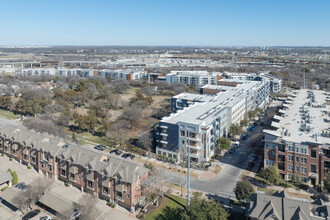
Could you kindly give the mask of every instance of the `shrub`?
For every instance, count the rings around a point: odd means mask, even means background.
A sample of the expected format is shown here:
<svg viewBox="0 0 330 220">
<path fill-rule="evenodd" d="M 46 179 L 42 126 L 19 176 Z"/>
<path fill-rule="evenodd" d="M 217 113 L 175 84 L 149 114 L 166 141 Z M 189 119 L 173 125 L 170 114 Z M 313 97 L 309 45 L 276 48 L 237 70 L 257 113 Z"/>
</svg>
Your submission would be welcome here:
<svg viewBox="0 0 330 220">
<path fill-rule="evenodd" d="M 113 208 L 117 207 L 116 206 L 116 204 L 112 202 L 108 202 L 107 205 Z"/>
<path fill-rule="evenodd" d="M 6 187 L 1 188 L 1 192 L 5 191 L 8 187 L 9 186 L 4 186 Z"/>
<path fill-rule="evenodd" d="M 13 158 L 8 159 L 11 161 L 13 161 Z"/>
<path fill-rule="evenodd" d="M 29 169 L 32 169 L 32 167 L 30 166 L 26 167 Z"/>
<path fill-rule="evenodd" d="M 260 176 L 270 183 L 271 185 L 276 184 L 278 184 L 281 180 L 281 178 L 277 167 L 275 166 L 270 166 L 266 168 L 261 170 L 260 172 Z"/>
<path fill-rule="evenodd" d="M 70 187 L 70 184 L 66 182 L 65 181 L 65 186 Z"/>
<path fill-rule="evenodd" d="M 145 219 L 145 215 L 142 213 L 141 213 L 136 216 L 137 218 L 142 220 Z"/>
<path fill-rule="evenodd" d="M 12 180 L 12 184 L 15 185 L 18 183 L 18 177 L 16 172 L 14 171 L 12 174 L 13 179 Z"/>
<path fill-rule="evenodd" d="M 249 181 L 241 180 L 242 181 L 238 181 L 234 190 L 235 195 L 238 200 L 241 201 L 249 201 L 252 193 L 255 193 L 255 191 L 252 185 Z"/>
</svg>

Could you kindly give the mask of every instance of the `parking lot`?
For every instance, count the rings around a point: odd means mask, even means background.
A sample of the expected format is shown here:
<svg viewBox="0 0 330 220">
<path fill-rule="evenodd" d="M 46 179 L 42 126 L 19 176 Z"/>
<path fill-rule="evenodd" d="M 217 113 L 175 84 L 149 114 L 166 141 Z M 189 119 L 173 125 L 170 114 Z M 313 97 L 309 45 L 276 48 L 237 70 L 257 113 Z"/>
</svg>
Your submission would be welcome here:
<svg viewBox="0 0 330 220">
<path fill-rule="evenodd" d="M 42 175 L 37 173 L 34 169 L 27 169 L 27 167 L 14 160 L 10 161 L 6 156 L 0 156 L 0 172 L 6 172 L 9 168 L 17 173 L 18 177 L 18 182 L 24 182 L 29 185 L 34 180 Z M 98 209 L 100 214 L 97 220 L 117 219 L 124 220 L 128 220 L 135 219 L 135 215 L 132 214 L 127 210 L 119 206 L 115 208 L 111 208 L 106 205 L 106 201 L 102 200 L 98 200 L 96 206 Z M 78 203 L 79 199 L 84 195 L 76 188 L 71 186 L 67 188 L 62 181 L 55 181 L 52 186 L 50 191 L 59 194 L 66 199 Z M 0 203 L 0 220 L 6 220 L 11 218 L 15 216 L 14 212 L 7 207 Z M 43 210 L 39 207 L 38 207 L 42 212 L 42 213 L 31 219 L 35 220 L 40 218 L 41 216 L 50 215 L 49 213 Z M 21 214 L 19 219 L 25 215 Z M 1 198 L 1 191 L 0 196 Z"/>
</svg>

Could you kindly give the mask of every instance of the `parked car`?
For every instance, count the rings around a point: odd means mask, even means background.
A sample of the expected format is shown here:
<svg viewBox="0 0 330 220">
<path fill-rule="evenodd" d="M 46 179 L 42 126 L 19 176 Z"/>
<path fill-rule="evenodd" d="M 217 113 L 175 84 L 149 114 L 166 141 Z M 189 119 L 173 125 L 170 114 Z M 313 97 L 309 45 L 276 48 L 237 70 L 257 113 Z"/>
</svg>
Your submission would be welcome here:
<svg viewBox="0 0 330 220">
<path fill-rule="evenodd" d="M 41 212 L 39 211 L 41 210 L 37 209 L 35 210 L 34 210 L 26 214 L 22 219 L 23 220 L 27 220 L 32 218 L 36 216 Z"/>
<path fill-rule="evenodd" d="M 254 162 L 253 161 L 249 161 L 248 166 L 249 167 L 253 167 L 254 166 Z"/>
<path fill-rule="evenodd" d="M 106 150 L 106 147 L 102 145 L 98 145 L 94 147 L 94 149 L 102 151 Z"/>
<path fill-rule="evenodd" d="M 250 131 L 254 130 L 253 129 L 252 125 L 251 127 L 250 125 L 247 130 Z"/>
<path fill-rule="evenodd" d="M 119 150 L 118 149 L 115 153 L 117 156 L 121 154 L 123 152 Z"/>
<path fill-rule="evenodd" d="M 131 154 L 130 153 L 130 158 L 133 159 L 135 158 L 135 155 Z"/>
<path fill-rule="evenodd" d="M 18 183 L 15 187 L 25 192 L 27 191 L 27 187 L 25 183 L 26 182 L 22 182 Z"/>
<path fill-rule="evenodd" d="M 73 214 L 71 216 L 70 220 L 74 220 L 79 218 L 78 217 L 81 215 L 81 211 L 77 209 L 75 209 Z"/>
<path fill-rule="evenodd" d="M 233 154 L 235 151 L 234 147 L 233 149 L 232 147 L 229 151 L 230 154 Z"/>
<path fill-rule="evenodd" d="M 51 220 L 51 217 L 49 216 L 44 216 L 40 218 L 38 219 L 40 220 Z"/>
<path fill-rule="evenodd" d="M 254 126 L 258 126 L 256 125 L 259 123 L 255 122 L 253 124 Z"/>
<path fill-rule="evenodd" d="M 0 197 L 0 203 L 4 200 L 2 199 L 4 198 Z"/>
<path fill-rule="evenodd" d="M 115 153 L 119 150 L 117 149 L 113 149 L 115 150 L 112 150 L 108 153 L 112 154 L 110 153 Z"/>
<path fill-rule="evenodd" d="M 124 153 L 121 157 L 125 158 L 130 157 L 131 154 L 129 153 Z"/>
<path fill-rule="evenodd" d="M 245 140 L 247 136 L 245 133 L 241 136 L 241 140 Z"/>
</svg>

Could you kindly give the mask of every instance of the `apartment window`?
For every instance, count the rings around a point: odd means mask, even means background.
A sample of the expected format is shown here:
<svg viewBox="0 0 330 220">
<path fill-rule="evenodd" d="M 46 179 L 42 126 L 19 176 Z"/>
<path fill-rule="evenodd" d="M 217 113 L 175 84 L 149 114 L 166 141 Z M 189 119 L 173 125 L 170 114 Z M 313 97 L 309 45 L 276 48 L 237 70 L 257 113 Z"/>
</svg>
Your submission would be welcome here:
<svg viewBox="0 0 330 220">
<path fill-rule="evenodd" d="M 272 154 L 273 157 L 275 157 L 275 151 L 273 151 Z"/>
<path fill-rule="evenodd" d="M 182 144 L 186 143 L 184 142 L 186 141 L 182 140 Z"/>
<path fill-rule="evenodd" d="M 72 173 L 70 173 L 70 179 L 73 180 L 75 179 L 75 175 Z"/>
<path fill-rule="evenodd" d="M 293 170 L 293 165 L 291 164 L 289 164 L 288 167 L 289 170 Z"/>
<path fill-rule="evenodd" d="M 289 161 L 293 161 L 293 158 L 295 158 L 291 155 L 289 155 L 288 158 Z"/>
<path fill-rule="evenodd" d="M 52 168 L 52 165 L 48 165 L 48 168 L 51 172 Z"/>
<path fill-rule="evenodd" d="M 304 148 L 300 148 L 300 151 L 303 155 L 304 151 Z"/>
<path fill-rule="evenodd" d="M 304 173 L 304 167 L 301 167 L 301 173 Z"/>
<path fill-rule="evenodd" d="M 296 153 L 299 153 L 299 147 L 296 147 Z"/>
<path fill-rule="evenodd" d="M 299 157 L 296 157 L 296 162 L 299 162 Z"/>
<path fill-rule="evenodd" d="M 166 152 L 163 152 L 163 156 L 166 156 Z"/>
<path fill-rule="evenodd" d="M 269 153 L 267 149 L 266 154 L 267 158 L 268 157 Z"/>
<path fill-rule="evenodd" d="M 299 172 L 299 166 L 296 166 L 296 172 Z"/>
<path fill-rule="evenodd" d="M 304 154 L 307 154 L 307 150 L 308 149 L 304 148 Z"/>
<path fill-rule="evenodd" d="M 289 151 L 293 152 L 294 151 L 294 147 L 293 146 L 289 146 Z"/>
<path fill-rule="evenodd" d="M 266 160 L 266 165 L 269 165 L 269 160 Z"/>
<path fill-rule="evenodd" d="M 316 173 L 317 172 L 316 165 L 315 164 L 311 164 L 311 171 L 312 173 Z"/>
<path fill-rule="evenodd" d="M 158 155 L 161 155 L 161 151 L 158 151 Z"/>
<path fill-rule="evenodd" d="M 44 163 L 41 161 L 40 163 L 41 167 L 44 167 Z"/>
<path fill-rule="evenodd" d="M 311 149 L 311 156 L 312 158 L 316 158 L 316 150 L 315 149 Z"/>
<path fill-rule="evenodd" d="M 37 162 L 36 161 L 35 157 L 31 157 L 32 164 L 33 163 Z"/>
<path fill-rule="evenodd" d="M 288 174 L 288 179 L 291 180 L 292 179 L 292 175 L 290 174 Z"/>
<path fill-rule="evenodd" d="M 61 169 L 61 174 L 62 176 L 66 176 L 66 170 L 65 169 Z"/>
<path fill-rule="evenodd" d="M 306 165 L 307 161 L 307 158 L 301 158 L 301 163 L 305 163 Z"/>
<path fill-rule="evenodd" d="M 103 194 L 107 194 L 108 196 L 109 192 L 109 188 L 107 187 L 103 187 Z"/>
<path fill-rule="evenodd" d="M 24 160 L 27 160 L 28 159 L 26 154 L 24 154 L 23 157 Z"/>
<path fill-rule="evenodd" d="M 128 193 L 126 194 L 127 198 L 130 198 L 130 194 Z"/>
<path fill-rule="evenodd" d="M 87 181 L 87 185 L 89 188 L 93 188 L 93 182 L 91 181 Z"/>
</svg>

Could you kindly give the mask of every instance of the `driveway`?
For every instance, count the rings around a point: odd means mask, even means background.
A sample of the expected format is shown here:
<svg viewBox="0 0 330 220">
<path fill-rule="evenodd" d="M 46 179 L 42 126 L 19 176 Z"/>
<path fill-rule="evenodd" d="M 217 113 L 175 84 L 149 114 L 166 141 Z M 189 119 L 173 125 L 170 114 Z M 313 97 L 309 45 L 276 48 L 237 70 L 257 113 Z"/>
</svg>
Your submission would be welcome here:
<svg viewBox="0 0 330 220">
<path fill-rule="evenodd" d="M 222 159 L 220 165 L 221 163 L 222 170 L 218 176 L 212 179 L 208 180 L 200 180 L 195 178 L 191 178 L 191 190 L 201 191 L 207 193 L 213 194 L 227 198 L 230 196 L 231 198 L 235 198 L 235 195 L 233 191 L 240 176 L 242 172 L 248 165 L 249 157 L 254 151 L 253 147 L 249 147 L 247 143 L 252 134 L 262 131 L 262 127 L 259 125 L 257 125 L 252 132 L 247 132 L 248 135 L 246 140 L 240 141 L 240 147 L 236 150 L 234 154 L 226 153 Z M 163 170 L 166 181 L 179 185 L 186 182 L 187 177 L 183 175 L 171 172 L 172 171 Z"/>
</svg>

